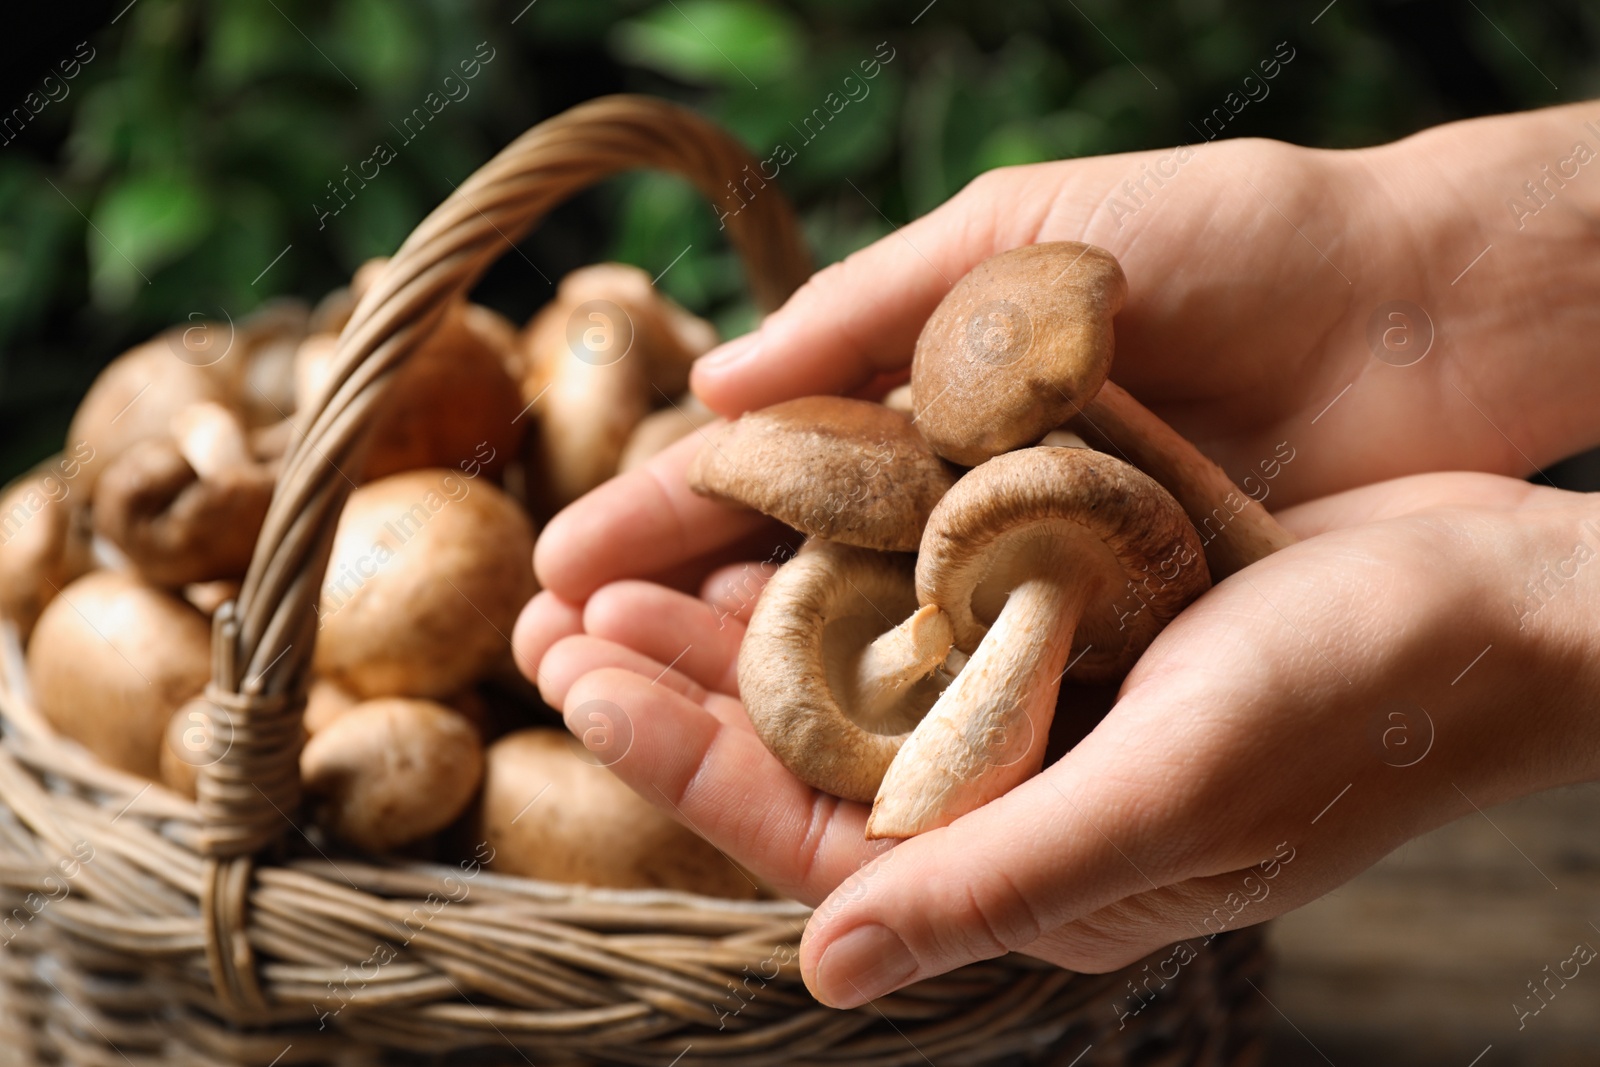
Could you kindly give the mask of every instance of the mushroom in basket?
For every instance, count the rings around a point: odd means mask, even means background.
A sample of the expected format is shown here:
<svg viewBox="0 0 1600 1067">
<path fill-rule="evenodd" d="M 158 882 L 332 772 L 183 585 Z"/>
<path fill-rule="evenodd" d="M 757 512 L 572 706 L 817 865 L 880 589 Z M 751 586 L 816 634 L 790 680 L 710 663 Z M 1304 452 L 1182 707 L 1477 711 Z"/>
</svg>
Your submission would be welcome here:
<svg viewBox="0 0 1600 1067">
<path fill-rule="evenodd" d="M 656 291 L 648 274 L 631 265 L 604 263 L 575 270 L 562 279 L 556 295 L 526 326 L 521 339 L 525 368 L 522 384 L 525 401 L 537 416 L 530 469 L 542 472 L 537 484 L 530 486 L 542 511 L 552 514 L 618 472 L 635 429 L 657 406 L 672 410 L 686 386 L 691 363 L 716 343 L 715 329 Z M 675 425 L 689 432 L 698 418 L 687 408 Z"/>
<path fill-rule="evenodd" d="M 508 364 L 514 364 L 515 328 L 491 309 L 463 300 L 452 301 L 437 325 L 396 372 L 373 419 L 361 469 L 345 472 L 360 483 L 404 471 L 457 465 L 475 459 L 494 477 L 518 451 L 525 422 L 517 419 L 520 406 Z M 297 420 L 306 420 L 332 382 L 338 342 L 337 320 L 326 330 L 303 340 L 293 362 Z M 371 259 L 358 270 L 351 286 L 351 296 L 361 300 L 381 279 L 387 259 Z"/>
<path fill-rule="evenodd" d="M 213 401 L 198 401 L 177 410 L 171 418 L 169 436 L 147 438 L 133 445 L 109 464 L 95 488 L 93 511 L 95 531 L 120 548 L 144 578 L 167 587 L 243 577 L 277 480 L 277 463 L 257 460 L 237 411 Z"/>
</svg>

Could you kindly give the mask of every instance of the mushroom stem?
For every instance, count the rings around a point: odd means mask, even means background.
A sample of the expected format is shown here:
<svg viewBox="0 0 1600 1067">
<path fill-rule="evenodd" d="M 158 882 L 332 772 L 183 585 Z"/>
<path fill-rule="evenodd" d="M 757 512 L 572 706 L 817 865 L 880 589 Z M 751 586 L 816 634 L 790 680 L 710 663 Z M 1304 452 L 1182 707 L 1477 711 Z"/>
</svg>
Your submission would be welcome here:
<svg viewBox="0 0 1600 1067">
<path fill-rule="evenodd" d="M 865 831 L 868 839 L 909 837 L 940 827 L 1006 793 L 1040 770 L 1061 680 L 1080 618 L 1102 583 L 1069 565 L 1034 568 L 1033 575 L 1017 584 L 973 655 L 915 730 L 890 765 L 879 790 Z"/>
<path fill-rule="evenodd" d="M 202 480 L 222 477 L 226 472 L 254 465 L 256 461 L 251 451 L 244 426 L 236 413 L 216 402 L 200 401 L 178 410 L 171 419 L 172 434 L 179 452 Z"/>
<path fill-rule="evenodd" d="M 931 674 L 943 664 L 953 645 L 953 631 L 948 618 L 936 605 L 924 605 L 896 627 L 881 634 L 862 652 L 856 668 L 854 703 L 859 721 L 878 721 L 889 715 L 902 699 L 906 687 Z"/>
<path fill-rule="evenodd" d="M 1240 490 L 1220 466 L 1114 382 L 1108 380 L 1099 392 L 1067 425 L 1097 448 L 1122 457 L 1151 476 L 1174 496 L 1201 535 L 1212 580 L 1219 580 L 1295 542 L 1296 538 L 1277 522 L 1261 504 Z"/>
</svg>

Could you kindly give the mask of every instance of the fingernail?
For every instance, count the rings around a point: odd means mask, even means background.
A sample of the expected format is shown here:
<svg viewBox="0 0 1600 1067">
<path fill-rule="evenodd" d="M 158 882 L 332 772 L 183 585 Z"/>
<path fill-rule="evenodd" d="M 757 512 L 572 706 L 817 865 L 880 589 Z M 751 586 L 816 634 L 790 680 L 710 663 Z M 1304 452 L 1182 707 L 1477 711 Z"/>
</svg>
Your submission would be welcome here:
<svg viewBox="0 0 1600 1067">
<path fill-rule="evenodd" d="M 723 370 L 754 356 L 760 349 L 760 332 L 756 331 L 722 344 L 697 360 L 695 365 L 716 370 Z"/>
<path fill-rule="evenodd" d="M 899 936 L 885 926 L 871 923 L 852 930 L 828 946 L 819 961 L 811 982 L 811 991 L 818 1000 L 830 1006 L 842 1009 L 854 1008 L 896 989 L 916 972 L 917 962 Z"/>
</svg>

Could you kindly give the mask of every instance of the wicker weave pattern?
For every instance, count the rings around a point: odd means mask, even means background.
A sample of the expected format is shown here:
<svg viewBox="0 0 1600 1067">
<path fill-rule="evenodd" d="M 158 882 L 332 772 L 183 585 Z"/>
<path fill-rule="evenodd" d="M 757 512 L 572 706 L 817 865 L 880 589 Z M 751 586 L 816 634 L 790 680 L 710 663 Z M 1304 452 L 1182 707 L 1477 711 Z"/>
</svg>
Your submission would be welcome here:
<svg viewBox="0 0 1600 1067">
<path fill-rule="evenodd" d="M 302 692 L 315 630 L 315 603 L 349 482 L 339 472 L 360 460 L 364 427 L 390 376 L 458 294 L 557 203 L 603 176 L 644 165 L 683 174 L 717 203 L 753 158 L 718 130 L 685 110 L 643 98 L 616 97 L 588 103 L 529 131 L 467 181 L 406 240 L 343 330 L 331 383 L 288 461 L 238 604 L 217 614 L 214 636 L 215 763 L 202 769 L 197 804 L 101 764 L 45 727 L 28 704 L 15 657 L 0 657 L 0 1034 L 0 1062 L 126 1065 L 453 1064 L 902 1065 L 1233 1065 L 1250 1063 L 1262 950 L 1253 930 L 1218 938 L 1123 1031 L 1116 1025 L 1128 975 L 1074 976 L 1020 956 L 980 963 L 844 1013 L 818 1007 L 800 984 L 795 946 L 809 912 L 790 902 L 734 903 L 678 894 L 598 891 L 497 876 L 472 864 L 450 867 L 330 855 L 295 828 Z M 801 283 L 810 270 L 793 213 L 771 186 L 727 218 L 759 303 L 772 308 Z"/>
</svg>

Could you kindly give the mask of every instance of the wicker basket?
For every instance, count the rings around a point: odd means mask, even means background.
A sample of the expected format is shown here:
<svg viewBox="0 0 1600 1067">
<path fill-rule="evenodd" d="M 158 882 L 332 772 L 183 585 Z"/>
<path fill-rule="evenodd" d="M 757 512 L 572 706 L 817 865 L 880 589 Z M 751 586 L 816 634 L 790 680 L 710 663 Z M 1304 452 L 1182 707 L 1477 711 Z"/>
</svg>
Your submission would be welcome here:
<svg viewBox="0 0 1600 1067">
<path fill-rule="evenodd" d="M 1217 938 L 1123 1029 L 1117 1017 L 1136 973 L 1079 977 L 1019 955 L 981 963 L 845 1013 L 819 1007 L 801 986 L 794 947 L 809 912 L 792 902 L 735 903 L 666 892 L 607 892 L 498 876 L 481 869 L 331 855 L 297 829 L 301 695 L 315 632 L 314 605 L 349 482 L 337 472 L 360 459 L 364 425 L 395 369 L 447 306 L 558 202 L 609 174 L 644 166 L 679 173 L 728 210 L 727 223 L 761 305 L 776 307 L 810 270 L 792 210 L 773 186 L 740 207 L 728 185 L 746 180 L 753 158 L 718 129 L 675 105 L 617 96 L 588 103 L 535 127 L 479 170 L 414 231 L 358 306 L 340 338 L 334 389 L 288 460 L 239 600 L 216 615 L 211 697 L 220 709 L 215 762 L 201 769 L 197 803 L 105 766 L 50 732 L 28 705 L 14 654 L 0 686 L 4 732 L 0 763 L 0 1046 L 19 1063 L 261 1065 L 418 1063 L 708 1065 L 712 1064 L 1237 1065 L 1255 1060 L 1262 944 L 1252 930 Z"/>
</svg>

